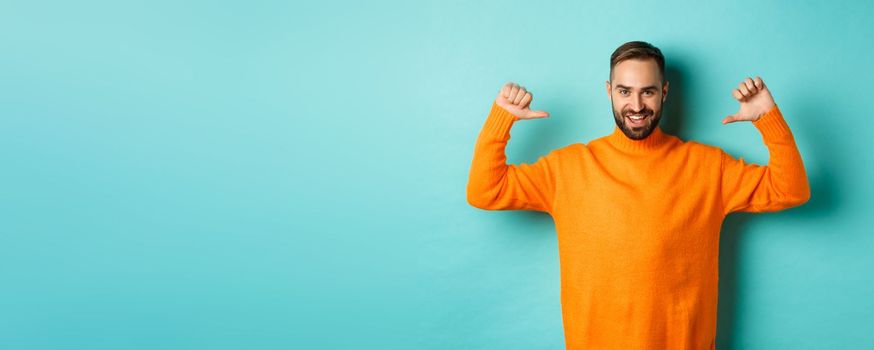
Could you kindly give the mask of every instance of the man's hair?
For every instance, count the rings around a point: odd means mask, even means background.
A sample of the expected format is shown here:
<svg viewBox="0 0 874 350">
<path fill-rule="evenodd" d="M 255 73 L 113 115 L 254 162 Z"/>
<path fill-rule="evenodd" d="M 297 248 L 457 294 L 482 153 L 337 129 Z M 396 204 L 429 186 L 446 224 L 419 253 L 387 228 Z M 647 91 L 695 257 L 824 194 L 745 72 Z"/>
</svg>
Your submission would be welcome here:
<svg viewBox="0 0 874 350">
<path fill-rule="evenodd" d="M 615 65 L 623 61 L 630 59 L 654 59 L 658 66 L 661 76 L 661 80 L 663 83 L 665 78 L 664 73 L 665 60 L 660 50 L 656 47 L 644 41 L 632 41 L 621 45 L 615 50 L 611 56 L 610 63 L 610 78 L 612 81 L 612 75 Z"/>
</svg>

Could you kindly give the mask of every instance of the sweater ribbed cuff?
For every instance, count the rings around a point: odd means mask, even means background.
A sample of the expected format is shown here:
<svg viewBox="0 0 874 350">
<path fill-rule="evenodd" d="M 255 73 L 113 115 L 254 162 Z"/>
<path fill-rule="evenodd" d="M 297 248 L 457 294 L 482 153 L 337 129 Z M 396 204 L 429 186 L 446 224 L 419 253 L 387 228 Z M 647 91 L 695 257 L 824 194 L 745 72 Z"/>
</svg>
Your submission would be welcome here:
<svg viewBox="0 0 874 350">
<path fill-rule="evenodd" d="M 776 105 L 773 108 L 764 114 L 757 120 L 753 122 L 753 125 L 758 128 L 765 140 L 771 140 L 784 138 L 788 137 L 792 139 L 792 135 L 788 125 L 783 117 L 781 112 Z"/>
<path fill-rule="evenodd" d="M 501 139 L 509 139 L 510 130 L 513 123 L 519 118 L 514 115 L 500 106 L 494 101 L 483 128 L 483 132 Z"/>
</svg>

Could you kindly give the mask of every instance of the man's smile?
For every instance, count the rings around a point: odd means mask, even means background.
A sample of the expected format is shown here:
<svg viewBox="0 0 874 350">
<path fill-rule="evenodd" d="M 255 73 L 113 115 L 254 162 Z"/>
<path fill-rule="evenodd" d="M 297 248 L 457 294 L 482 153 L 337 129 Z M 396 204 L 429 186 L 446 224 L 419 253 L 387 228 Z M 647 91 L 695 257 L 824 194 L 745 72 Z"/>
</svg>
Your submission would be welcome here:
<svg viewBox="0 0 874 350">
<path fill-rule="evenodd" d="M 651 115 L 647 114 L 631 114 L 633 115 L 628 115 L 625 117 L 627 121 L 627 125 L 628 124 L 632 126 L 641 126 L 645 125 L 646 121 L 649 117 Z"/>
</svg>

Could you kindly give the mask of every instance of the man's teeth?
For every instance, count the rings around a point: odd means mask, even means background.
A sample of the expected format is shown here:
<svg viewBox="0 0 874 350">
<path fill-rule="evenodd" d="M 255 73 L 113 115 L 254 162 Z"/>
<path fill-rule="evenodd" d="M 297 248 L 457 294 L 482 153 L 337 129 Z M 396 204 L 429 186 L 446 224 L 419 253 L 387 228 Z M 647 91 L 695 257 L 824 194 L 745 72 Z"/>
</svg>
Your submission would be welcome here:
<svg viewBox="0 0 874 350">
<path fill-rule="evenodd" d="M 628 117 L 634 120 L 640 120 L 644 118 L 644 116 L 640 115 L 632 115 Z"/>
</svg>

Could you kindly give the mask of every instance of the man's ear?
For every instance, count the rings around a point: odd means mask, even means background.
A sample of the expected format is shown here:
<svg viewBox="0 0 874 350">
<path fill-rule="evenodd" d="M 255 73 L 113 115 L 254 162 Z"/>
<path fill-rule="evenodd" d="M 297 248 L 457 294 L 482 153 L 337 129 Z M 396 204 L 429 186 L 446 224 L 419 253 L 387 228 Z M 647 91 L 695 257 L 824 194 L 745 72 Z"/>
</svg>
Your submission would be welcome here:
<svg viewBox="0 0 874 350">
<path fill-rule="evenodd" d="M 666 99 L 668 94 L 669 86 L 669 81 L 665 81 L 662 88 L 663 90 L 663 101 L 664 103 Z"/>
<path fill-rule="evenodd" d="M 608 79 L 605 83 L 606 91 L 608 95 L 608 97 L 611 97 L 611 84 L 609 80 Z"/>
</svg>

